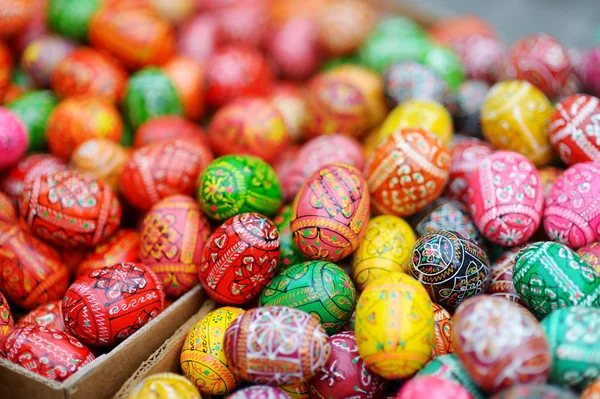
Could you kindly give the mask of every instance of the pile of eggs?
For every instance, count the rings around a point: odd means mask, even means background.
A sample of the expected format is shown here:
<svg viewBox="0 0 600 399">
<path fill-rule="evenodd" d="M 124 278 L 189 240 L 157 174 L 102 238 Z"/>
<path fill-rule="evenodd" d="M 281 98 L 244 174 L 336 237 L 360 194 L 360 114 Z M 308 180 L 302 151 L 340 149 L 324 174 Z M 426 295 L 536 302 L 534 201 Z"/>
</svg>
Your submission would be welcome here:
<svg viewBox="0 0 600 399">
<path fill-rule="evenodd" d="M 172 303 L 198 285 L 218 306 L 195 323 L 181 347 L 180 372 L 150 375 L 129 393 L 131 399 L 167 392 L 176 398 L 225 397 L 236 399 L 465 398 L 597 397 L 600 389 L 600 247 L 600 46 L 584 52 L 565 48 L 556 38 L 543 34 L 530 35 L 507 47 L 485 21 L 468 15 L 444 20 L 426 29 L 404 17 L 381 16 L 370 3 L 357 0 L 169 0 L 1 0 L 0 13 L 0 357 L 55 381 L 63 381 L 136 333 Z"/>
</svg>

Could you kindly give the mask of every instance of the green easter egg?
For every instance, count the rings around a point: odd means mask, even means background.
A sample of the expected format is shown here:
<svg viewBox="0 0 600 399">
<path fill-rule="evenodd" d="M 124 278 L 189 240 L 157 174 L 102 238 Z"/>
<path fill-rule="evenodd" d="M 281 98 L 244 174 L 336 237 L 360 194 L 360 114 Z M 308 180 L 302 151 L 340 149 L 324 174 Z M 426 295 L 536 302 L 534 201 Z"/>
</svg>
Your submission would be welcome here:
<svg viewBox="0 0 600 399">
<path fill-rule="evenodd" d="M 124 100 L 124 110 L 128 120 L 132 127 L 136 129 L 148 120 L 165 115 L 176 115 L 183 116 L 183 109 L 182 104 L 174 85 L 170 79 L 159 69 L 151 67 L 139 71 L 133 74 L 128 82 Z"/>
<path fill-rule="evenodd" d="M 427 38 L 427 34 L 426 31 L 410 18 L 400 16 L 393 18 L 382 20 L 371 34 L 370 37 L 392 37 L 398 39 L 402 39 L 416 37 Z"/>
<path fill-rule="evenodd" d="M 127 120 L 124 120 L 123 123 L 123 135 L 122 133 L 120 144 L 124 147 L 133 147 L 134 131 Z"/>
<path fill-rule="evenodd" d="M 517 254 L 513 271 L 513 278 L 515 289 L 525 306 L 540 320 L 555 310 L 574 306 L 600 308 L 600 278 L 590 266 L 578 255 L 565 245 L 553 242 L 538 242 L 525 247 Z"/>
<path fill-rule="evenodd" d="M 540 323 L 548 340 L 553 359 L 550 377 L 550 381 L 559 385 L 581 390 L 600 377 L 600 309 L 579 307 L 571 307 L 563 309 L 559 309 L 553 312 Z"/>
<path fill-rule="evenodd" d="M 291 267 L 275 277 L 263 291 L 259 299 L 259 306 L 286 306 L 306 312 L 319 319 L 328 334 L 336 334 L 351 318 L 356 305 L 356 290 L 349 276 L 339 267 L 333 263 L 322 261 L 309 261 Z"/>
<path fill-rule="evenodd" d="M 429 39 L 419 36 L 409 37 L 402 39 L 389 36 L 375 36 L 367 40 L 361 48 L 359 52 L 360 59 L 362 64 L 371 69 L 380 73 L 384 71 L 391 65 L 398 62 L 409 60 L 414 60 L 420 62 L 424 59 L 431 45 Z"/>
<path fill-rule="evenodd" d="M 468 373 L 463 367 L 458 358 L 455 354 L 449 354 L 445 355 L 439 356 L 429 361 L 417 374 L 417 376 L 435 376 L 449 380 L 458 383 L 466 388 L 470 392 L 474 399 L 484 399 L 488 397 L 472 380 Z"/>
<path fill-rule="evenodd" d="M 40 151 L 46 148 L 46 130 L 48 118 L 58 103 L 56 96 L 51 91 L 41 90 L 38 90 L 25 93 L 9 104 L 7 107 L 20 117 L 27 129 L 29 134 L 29 143 L 28 152 Z"/>
<path fill-rule="evenodd" d="M 452 50 L 438 46 L 432 46 L 427 52 L 423 60 L 423 64 L 429 67 L 445 80 L 446 82 L 452 90 L 457 90 L 459 86 L 463 83 L 465 79 L 463 67 L 461 60 Z"/>
<path fill-rule="evenodd" d="M 292 207 L 291 205 L 285 205 L 274 218 L 273 221 L 279 232 L 280 244 L 280 261 L 278 267 L 277 274 L 278 274 L 290 267 L 307 260 L 294 242 L 290 226 Z"/>
<path fill-rule="evenodd" d="M 93 15 L 101 6 L 100 0 L 50 0 L 47 6 L 47 21 L 52 30 L 68 38 L 79 41 L 85 41 L 87 38 L 89 22 Z"/>
<path fill-rule="evenodd" d="M 228 155 L 216 159 L 203 171 L 198 180 L 198 200 L 205 215 L 216 221 L 223 221 L 235 215 L 246 212 L 256 212 L 268 217 L 275 215 L 282 202 L 282 188 L 275 171 L 269 164 L 257 157 L 246 155 Z"/>
</svg>

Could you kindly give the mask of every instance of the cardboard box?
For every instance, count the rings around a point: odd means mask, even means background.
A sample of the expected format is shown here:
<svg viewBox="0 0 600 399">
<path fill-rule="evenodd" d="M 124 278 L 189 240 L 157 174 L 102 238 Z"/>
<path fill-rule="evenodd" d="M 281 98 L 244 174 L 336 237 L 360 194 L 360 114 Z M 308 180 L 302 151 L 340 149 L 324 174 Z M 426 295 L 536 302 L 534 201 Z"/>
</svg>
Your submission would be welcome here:
<svg viewBox="0 0 600 399">
<path fill-rule="evenodd" d="M 3 359 L 0 359 L 0 398 L 13 399 L 23 398 L 32 399 L 104 399 L 112 397 L 145 360 L 170 337 L 184 323 L 200 309 L 205 299 L 205 294 L 201 287 L 197 286 L 176 301 L 157 317 L 108 353 L 100 356 L 62 383 L 52 381 Z"/>
</svg>

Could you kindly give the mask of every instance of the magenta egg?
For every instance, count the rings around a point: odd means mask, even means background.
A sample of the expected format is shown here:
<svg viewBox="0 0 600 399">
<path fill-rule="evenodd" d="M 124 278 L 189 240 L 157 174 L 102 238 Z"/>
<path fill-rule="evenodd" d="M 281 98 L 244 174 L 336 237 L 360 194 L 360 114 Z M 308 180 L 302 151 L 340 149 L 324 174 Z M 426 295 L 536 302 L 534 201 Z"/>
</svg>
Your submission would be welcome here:
<svg viewBox="0 0 600 399">
<path fill-rule="evenodd" d="M 427 375 L 411 379 L 401 387 L 402 388 L 395 397 L 397 399 L 444 399 L 448 398 L 459 399 L 473 399 L 473 397 L 466 388 L 458 383 L 440 376 Z"/>
<path fill-rule="evenodd" d="M 543 219 L 544 230 L 550 239 L 576 249 L 595 241 L 599 238 L 600 216 L 600 164 L 589 162 L 584 162 L 569 167 L 554 184 L 546 201 Z"/>
<path fill-rule="evenodd" d="M 29 137 L 26 129 L 22 122 L 8 109 L 0 107 L 0 171 L 8 168 L 17 162 L 25 153 L 27 149 L 29 141 Z"/>
<path fill-rule="evenodd" d="M 255 385 L 245 388 L 241 389 L 237 391 L 228 397 L 228 399 L 290 399 L 290 396 L 281 390 L 275 387 L 268 386 L 262 385 Z"/>
<path fill-rule="evenodd" d="M 507 151 L 498 151 L 483 160 L 478 168 L 473 172 L 468 185 L 468 201 L 475 224 L 484 237 L 496 244 L 506 246 L 516 246 L 524 243 L 535 233 L 541 222 L 544 202 L 543 188 L 539 174 L 534 164 L 521 154 Z"/>
</svg>

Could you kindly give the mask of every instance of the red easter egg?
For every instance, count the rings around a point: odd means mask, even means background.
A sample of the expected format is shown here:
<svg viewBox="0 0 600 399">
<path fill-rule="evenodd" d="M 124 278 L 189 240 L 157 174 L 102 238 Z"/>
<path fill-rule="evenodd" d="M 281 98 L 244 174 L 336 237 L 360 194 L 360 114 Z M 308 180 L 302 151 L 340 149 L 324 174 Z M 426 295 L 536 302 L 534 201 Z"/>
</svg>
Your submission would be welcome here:
<svg viewBox="0 0 600 399">
<path fill-rule="evenodd" d="M 384 392 L 388 385 L 387 381 L 369 370 L 359 354 L 354 332 L 349 331 L 336 334 L 329 337 L 329 343 L 331 347 L 331 354 L 322 368 L 308 383 L 311 398 L 365 399 L 378 398 Z"/>
<path fill-rule="evenodd" d="M 76 148 L 84 142 L 91 139 L 106 139 L 119 143 L 123 132 L 123 125 L 119 111 L 111 104 L 96 97 L 82 96 L 65 99 L 58 104 L 49 117 L 46 132 L 49 149 L 52 154 L 68 160 Z"/>
<path fill-rule="evenodd" d="M 211 122 L 208 132 L 209 142 L 216 155 L 241 154 L 258 156 L 268 162 L 272 162 L 284 149 L 291 140 L 283 117 L 269 101 L 258 97 L 237 99 L 218 110 Z"/>
<path fill-rule="evenodd" d="M 20 199 L 20 211 L 21 217 L 30 228 L 33 234 L 47 242 L 60 247 L 94 246 L 113 235 L 120 225 L 121 219 L 121 206 L 113 191 L 102 181 L 89 174 L 75 171 L 66 171 L 41 176 L 27 183 Z"/>
<path fill-rule="evenodd" d="M 544 205 L 543 187 L 537 170 L 533 163 L 521 154 L 508 151 L 498 151 L 482 160 L 479 167 L 473 171 L 468 184 L 468 202 L 474 222 L 483 236 L 495 244 L 506 246 L 514 246 L 523 244 L 533 236 L 540 224 Z"/>
<path fill-rule="evenodd" d="M 51 301 L 43 304 L 32 310 L 26 315 L 24 316 L 17 322 L 16 327 L 21 328 L 32 325 L 37 325 L 48 328 L 65 332 L 65 328 L 62 313 L 62 298 L 60 299 Z"/>
<path fill-rule="evenodd" d="M 114 104 L 119 102 L 124 94 L 128 76 L 126 72 L 117 61 L 107 54 L 91 48 L 82 47 L 75 50 L 60 61 L 51 74 L 51 88 L 60 97 L 64 98 L 85 95 L 93 96 Z"/>
<path fill-rule="evenodd" d="M 86 276 L 75 281 L 68 289 L 63 299 L 63 320 L 68 331 L 85 344 L 101 347 L 114 345 L 126 339 L 162 312 L 165 305 L 165 296 L 159 280 L 151 270 L 142 264 L 138 263 L 120 263 L 112 266 L 94 270 Z"/>
<path fill-rule="evenodd" d="M 25 154 L 29 143 L 29 135 L 25 126 L 17 116 L 13 112 L 6 108 L 0 106 L 0 170 L 5 170 L 18 162 L 21 157 Z"/>
<path fill-rule="evenodd" d="M 367 161 L 366 176 L 371 196 L 374 212 L 378 214 L 388 214 L 401 217 L 409 216 L 418 212 L 440 196 L 448 179 L 451 161 L 450 154 L 439 138 L 432 133 L 419 128 L 404 128 L 398 130 L 378 145 Z"/>
<path fill-rule="evenodd" d="M 253 48 L 240 45 L 230 45 L 218 49 L 206 62 L 206 101 L 212 107 L 217 108 L 229 103 L 239 97 L 248 96 L 257 96 L 266 95 L 273 83 L 273 73 L 267 61 L 259 51 Z"/>
<path fill-rule="evenodd" d="M 361 171 L 364 169 L 365 159 L 362 148 L 359 142 L 354 138 L 339 134 L 330 135 L 318 137 L 309 141 L 303 145 L 295 158 L 292 169 L 288 178 L 291 182 L 290 193 L 292 196 L 296 195 L 308 177 L 318 170 L 330 163 L 343 163 L 352 166 Z"/>
<path fill-rule="evenodd" d="M 491 155 L 494 150 L 492 145 L 482 140 L 471 137 L 462 137 L 455 140 L 451 145 L 450 151 L 451 159 L 449 178 L 449 182 L 446 188 L 446 193 L 450 198 L 462 201 L 463 203 L 467 203 L 467 191 L 469 178 L 473 172 L 487 156 Z"/>
<path fill-rule="evenodd" d="M 262 43 L 267 32 L 267 28 L 269 24 L 268 17 L 268 6 L 266 0 L 237 0 L 229 5 L 212 10 L 214 11 L 210 15 L 214 15 L 218 23 L 218 28 L 219 42 L 225 44 L 241 44 L 258 48 Z"/>
<path fill-rule="evenodd" d="M 219 303 L 227 305 L 239 305 L 246 304 L 256 299 L 263 289 L 271 280 L 275 274 L 280 256 L 280 246 L 278 230 L 271 220 L 259 214 L 246 212 L 232 217 L 227 220 L 211 234 L 204 248 L 203 255 L 199 270 L 199 279 L 208 295 Z"/>
<path fill-rule="evenodd" d="M 404 384 L 396 396 L 391 396 L 395 399 L 445 399 L 449 398 L 456 399 L 473 399 L 472 395 L 466 387 L 455 381 L 441 376 L 431 375 L 419 376 L 408 381 Z"/>
<path fill-rule="evenodd" d="M 443 45 L 450 46 L 456 41 L 462 40 L 463 38 L 471 36 L 481 36 L 495 38 L 496 34 L 494 30 L 486 20 L 478 16 L 467 14 L 442 19 L 431 26 L 428 31 L 431 38 L 435 41 Z"/>
<path fill-rule="evenodd" d="M 572 68 L 569 56 L 565 48 L 554 38 L 542 33 L 520 38 L 511 48 L 505 61 L 503 80 L 525 80 L 538 88 L 547 96 L 551 98 L 557 96 L 566 84 Z"/>
<path fill-rule="evenodd" d="M 62 262 L 57 251 L 49 245 L 41 241 L 19 226 L 15 224 L 0 223 L 0 289 L 11 302 L 26 309 L 32 309 L 44 303 L 61 298 L 67 289 L 69 281 L 69 272 L 67 268 Z"/>
<path fill-rule="evenodd" d="M 26 26 L 31 15 L 35 12 L 31 0 L 3 0 L 0 3 L 0 38 L 7 37 L 17 33 Z"/>
<path fill-rule="evenodd" d="M 574 249 L 590 244 L 600 238 L 599 228 L 600 224 L 600 164 L 589 162 L 582 162 L 568 168 L 554 184 L 552 189 L 546 200 L 543 218 L 544 230 L 551 240 L 567 245 Z"/>
<path fill-rule="evenodd" d="M 179 138 L 163 142 L 159 142 L 134 150 L 131 157 L 124 167 L 120 177 L 120 191 L 130 204 L 139 210 L 146 211 L 160 200 L 169 196 L 179 194 L 193 196 L 198 178 L 201 173 L 212 160 L 213 156 L 201 139 L 191 138 Z"/>
<path fill-rule="evenodd" d="M 68 334 L 54 329 L 41 326 L 34 325 L 16 329 L 11 333 L 0 347 L 0 352 L 4 353 L 7 360 L 49 379 L 60 382 L 65 380 L 81 368 L 96 359 L 88 348 L 75 338 Z"/>
<path fill-rule="evenodd" d="M 17 219 L 17 212 L 14 204 L 8 196 L 4 193 L 0 191 L 0 222 L 15 223 Z"/>
<path fill-rule="evenodd" d="M 138 148 L 161 141 L 165 141 L 177 138 L 199 138 L 205 141 L 205 134 L 202 128 L 186 119 L 180 116 L 172 115 L 167 115 L 148 120 L 138 128 L 134 136 L 133 143 L 133 148 Z"/>
<path fill-rule="evenodd" d="M 490 267 L 491 281 L 487 292 L 493 297 L 500 297 L 512 302 L 523 305 L 515 289 L 513 278 L 513 269 L 517 255 L 524 246 L 519 246 L 517 247 L 511 248 L 504 252 Z"/>
<path fill-rule="evenodd" d="M 304 134 L 306 122 L 306 105 L 304 91 L 300 86 L 292 83 L 283 83 L 279 82 L 273 87 L 268 98 L 272 104 L 281 114 L 288 128 L 288 131 L 293 142 L 298 142 L 302 140 Z"/>
<path fill-rule="evenodd" d="M 8 88 L 11 83 L 11 75 L 13 67 L 13 58 L 11 53 L 10 48 L 0 41 L 0 104 L 3 104 L 3 99 Z"/>
<path fill-rule="evenodd" d="M 98 245 L 86 256 L 79 263 L 76 272 L 76 278 L 80 278 L 86 276 L 94 270 L 119 263 L 123 263 L 138 262 L 139 259 L 138 254 L 140 247 L 140 236 L 136 230 L 130 229 L 120 229 L 112 236 Z"/>
<path fill-rule="evenodd" d="M 204 69 L 193 59 L 179 56 L 173 58 L 163 66 L 163 71 L 173 84 L 183 105 L 185 116 L 192 120 L 197 120 L 203 116 L 205 108 L 204 91 Z"/>
<path fill-rule="evenodd" d="M 462 61 L 465 73 L 467 78 L 475 80 L 484 80 L 491 84 L 495 83 L 498 80 L 504 60 L 507 55 L 508 49 L 502 41 L 496 38 L 479 35 L 469 35 L 453 42 L 452 47 Z"/>
<path fill-rule="evenodd" d="M 435 345 L 432 352 L 432 358 L 448 354 L 454 353 L 454 349 L 452 341 L 452 330 L 453 326 L 452 317 L 448 311 L 436 303 L 432 303 L 434 313 L 435 331 Z"/>
<path fill-rule="evenodd" d="M 600 163 L 600 138 L 597 133 L 600 116 L 600 99 L 593 96 L 581 94 L 575 94 L 559 101 L 549 121 L 549 131 L 551 144 L 560 157 L 567 165 L 571 165 L 582 162 L 593 162 Z"/>
<path fill-rule="evenodd" d="M 218 34 L 219 23 L 213 14 L 199 14 L 186 22 L 180 29 L 178 37 L 178 50 L 181 55 L 192 59 L 200 63 L 206 62 L 219 45 Z"/>
<path fill-rule="evenodd" d="M 210 234 L 210 226 L 196 201 L 191 197 L 180 195 L 175 195 L 162 200 L 151 208 L 145 216 L 141 229 L 141 237 L 140 260 L 154 272 L 162 283 L 166 296 L 172 298 L 178 298 L 198 284 L 198 270 L 202 257 L 204 246 Z"/>
<path fill-rule="evenodd" d="M 243 379 L 259 384 L 278 386 L 301 383 L 311 378 L 322 369 L 330 355 L 331 347 L 325 330 L 316 318 L 299 310 L 281 306 L 268 306 L 251 309 L 238 316 L 225 331 L 224 348 L 228 363 Z"/>
<path fill-rule="evenodd" d="M 294 167 L 294 164 L 300 149 L 300 146 L 293 144 L 287 147 L 276 159 L 273 164 L 273 168 L 274 168 L 280 181 L 283 193 L 284 203 L 292 201 L 297 191 L 294 187 L 295 186 L 294 181 L 291 177 L 291 173 Z"/>
<path fill-rule="evenodd" d="M 47 15 L 47 5 L 50 0 L 29 0 L 31 6 L 35 11 L 30 13 L 29 17 L 25 26 L 21 29 L 11 38 L 10 43 L 11 46 L 16 53 L 21 54 L 27 46 L 34 40 L 48 33 L 49 29 L 48 28 L 46 19 Z"/>
<path fill-rule="evenodd" d="M 68 169 L 66 162 L 62 159 L 49 154 L 34 154 L 24 157 L 11 168 L 6 176 L 2 179 L 1 188 L 4 192 L 8 194 L 13 202 L 17 204 L 26 184 L 31 181 L 44 174 L 48 175 L 56 172 L 65 171 Z"/>
<path fill-rule="evenodd" d="M 11 310 L 7 301 L 4 295 L 0 291 L 0 348 L 3 340 L 14 330 L 14 323 Z"/>
<path fill-rule="evenodd" d="M 600 274 L 600 242 L 596 241 L 596 242 L 587 245 L 577 250 L 577 254 L 586 262 L 598 273 Z"/>
<path fill-rule="evenodd" d="M 21 65 L 24 71 L 28 74 L 38 87 L 45 87 L 49 86 L 53 71 L 62 60 L 75 49 L 74 44 L 68 40 L 60 36 L 53 34 L 46 34 L 32 41 L 25 49 L 21 58 Z"/>
<path fill-rule="evenodd" d="M 466 300 L 460 305 L 453 319 L 454 323 L 452 334 L 455 351 L 462 364 L 475 383 L 489 394 L 517 384 L 536 383 L 544 383 L 549 376 L 552 359 L 548 342 L 538 321 L 524 308 L 503 298 L 481 295 Z"/>
<path fill-rule="evenodd" d="M 327 165 L 310 175 L 296 196 L 293 204 L 291 216 L 291 229 L 294 241 L 302 253 L 309 259 L 317 259 L 336 262 L 346 257 L 356 250 L 365 234 L 370 212 L 370 201 L 367 184 L 361 172 L 355 168 L 346 164 L 337 163 Z"/>
<path fill-rule="evenodd" d="M 105 6 L 95 13 L 90 20 L 89 31 L 89 41 L 94 47 L 108 52 L 129 68 L 136 69 L 151 65 L 161 65 L 168 61 L 175 51 L 175 33 L 173 28 L 170 24 L 151 9 L 144 7 L 113 7 Z"/>
</svg>

